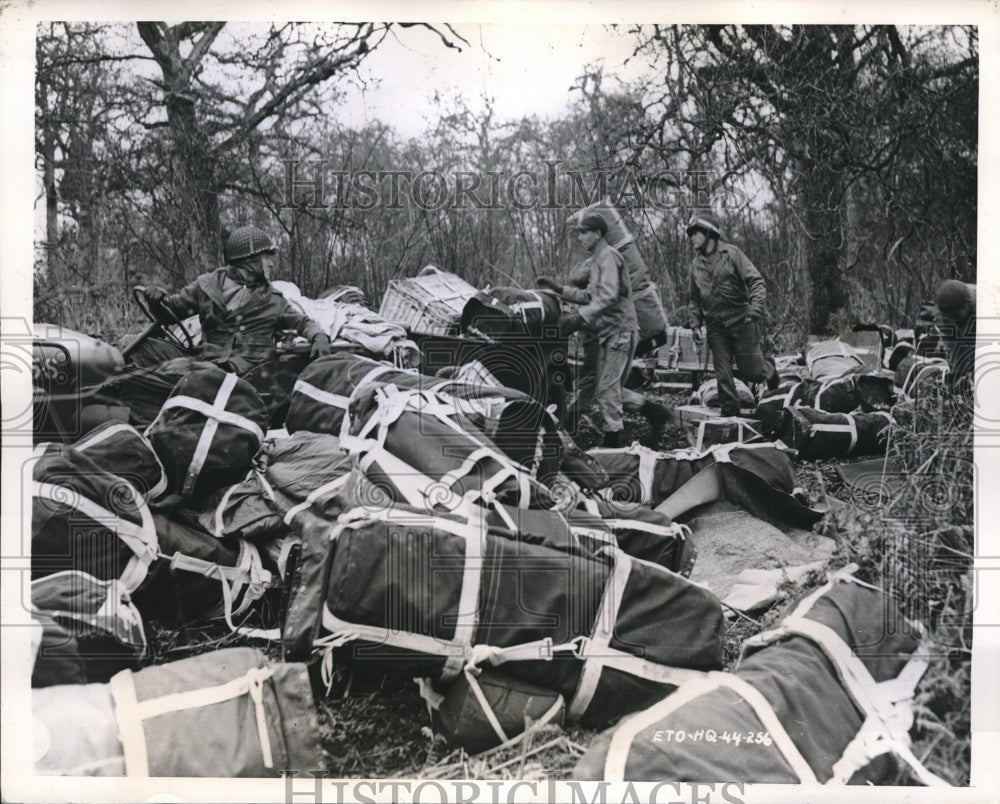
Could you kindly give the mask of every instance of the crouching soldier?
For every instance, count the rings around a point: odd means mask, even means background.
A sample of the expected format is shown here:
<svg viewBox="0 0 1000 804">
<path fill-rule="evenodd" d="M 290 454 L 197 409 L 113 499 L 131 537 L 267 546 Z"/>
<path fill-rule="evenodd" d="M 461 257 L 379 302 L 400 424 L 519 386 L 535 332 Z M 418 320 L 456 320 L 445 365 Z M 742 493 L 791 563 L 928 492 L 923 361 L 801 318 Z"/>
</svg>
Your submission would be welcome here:
<svg viewBox="0 0 1000 804">
<path fill-rule="evenodd" d="M 226 266 L 203 274 L 173 295 L 158 287 L 147 288 L 145 294 L 154 313 L 164 306 L 179 318 L 197 313 L 200 319 L 202 343 L 200 356 L 240 375 L 275 357 L 275 333 L 281 330 L 294 330 L 312 343 L 311 356 L 330 354 L 330 339 L 317 323 L 296 310 L 269 282 L 274 263 L 275 245 L 266 232 L 254 226 L 244 226 L 234 230 L 225 242 Z"/>
<path fill-rule="evenodd" d="M 656 447 L 669 416 L 668 409 L 624 387 L 638 340 L 638 326 L 628 276 L 621 254 L 606 243 L 607 224 L 599 214 L 589 213 L 580 220 L 577 238 L 588 254 L 571 271 L 568 285 L 549 277 L 538 278 L 539 287 L 559 294 L 563 300 L 580 305 L 577 313 L 564 316 L 559 321 L 560 336 L 565 338 L 577 331 L 583 331 L 584 361 L 573 400 L 565 418 L 569 429 L 573 431 L 576 416 L 589 410 L 596 399 L 602 415 L 604 435 L 602 447 L 624 447 L 622 433 L 624 426 L 623 411 L 642 413 L 649 420 Z"/>
<path fill-rule="evenodd" d="M 937 289 L 935 299 L 938 326 L 947 352 L 950 369 L 950 380 L 953 390 L 970 390 L 974 374 L 976 337 L 976 285 L 950 279 L 942 282 Z"/>
</svg>

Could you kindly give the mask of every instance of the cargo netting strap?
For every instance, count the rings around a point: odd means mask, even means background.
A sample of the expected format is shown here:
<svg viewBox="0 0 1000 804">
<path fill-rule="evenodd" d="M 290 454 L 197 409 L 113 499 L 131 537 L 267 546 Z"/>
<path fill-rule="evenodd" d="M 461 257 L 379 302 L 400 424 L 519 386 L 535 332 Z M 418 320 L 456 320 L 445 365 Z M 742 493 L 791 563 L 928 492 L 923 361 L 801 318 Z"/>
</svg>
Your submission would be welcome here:
<svg viewBox="0 0 1000 804">
<path fill-rule="evenodd" d="M 367 474 L 376 462 L 391 477 L 408 504 L 419 507 L 429 504 L 455 510 L 480 500 L 490 506 L 494 501 L 496 489 L 510 479 L 517 484 L 521 506 L 526 508 L 530 500 L 530 476 L 493 445 L 479 438 L 476 433 L 462 428 L 452 417 L 455 411 L 450 397 L 422 390 L 403 391 L 392 384 L 378 390 L 378 407 L 369 417 L 358 434 L 341 439 L 341 445 L 358 460 L 359 467 Z M 388 451 L 384 445 L 390 428 L 404 412 L 413 412 L 432 416 L 476 447 L 461 465 L 435 480 Z M 471 489 L 463 495 L 450 494 L 454 499 L 449 500 L 448 495 L 456 484 L 476 469 L 485 458 L 500 465 L 494 475 L 485 480 L 481 489 Z"/>
<path fill-rule="evenodd" d="M 182 570 L 220 580 L 223 599 L 223 615 L 230 631 L 252 638 L 271 640 L 280 638 L 280 629 L 258 629 L 234 625 L 234 618 L 243 614 L 259 599 L 273 583 L 273 575 L 264 568 L 257 547 L 244 540 L 240 540 L 240 547 L 236 566 L 230 567 L 178 552 L 171 556 L 163 555 L 170 563 L 171 570 Z M 234 600 L 243 592 L 239 605 L 234 610 Z"/>
<path fill-rule="evenodd" d="M 132 671 L 125 670 L 110 678 L 110 690 L 115 706 L 115 715 L 119 726 L 127 774 L 131 777 L 149 778 L 148 748 L 144 728 L 145 721 L 170 713 L 207 707 L 248 695 L 253 703 L 259 742 L 265 767 L 274 768 L 274 760 L 263 700 L 264 683 L 272 677 L 274 671 L 269 668 L 251 668 L 242 676 L 217 686 L 174 693 L 138 701 Z"/>
<path fill-rule="evenodd" d="M 293 393 L 301 394 L 322 404 L 347 411 L 349 398 L 345 396 L 326 391 L 311 384 L 301 379 L 297 379 L 293 386 Z"/>
<path fill-rule="evenodd" d="M 315 641 L 314 646 L 325 650 L 322 670 L 325 682 L 332 678 L 332 649 L 357 640 L 387 645 L 428 655 L 446 657 L 440 680 L 449 681 L 457 677 L 473 647 L 478 619 L 479 596 L 482 578 L 482 561 L 487 527 L 483 516 L 470 509 L 468 522 L 438 518 L 434 520 L 433 527 L 463 538 L 465 545 L 462 584 L 454 620 L 454 634 L 450 639 L 434 636 L 400 631 L 384 627 L 349 622 L 338 618 L 327 605 L 323 606 L 321 622 L 328 635 Z M 372 512 L 362 509 L 353 509 L 340 515 L 329 536 L 331 542 L 339 539 L 345 530 L 359 528 L 372 521 L 413 526 L 413 514 L 388 509 Z"/>
<path fill-rule="evenodd" d="M 239 379 L 236 374 L 227 373 L 220 386 L 212 403 L 185 395 L 171 397 L 165 402 L 153 423 L 146 429 L 146 435 L 156 426 L 167 411 L 174 408 L 182 408 L 194 411 L 204 416 L 206 420 L 189 464 L 181 492 L 182 496 L 190 495 L 207 458 L 219 425 L 224 423 L 247 431 L 253 434 L 259 442 L 263 442 L 265 434 L 257 424 L 245 416 L 226 410 L 226 406 Z"/>
<path fill-rule="evenodd" d="M 158 456 L 152 446 L 145 437 L 129 424 L 114 424 L 98 432 L 92 433 L 73 445 L 74 449 L 83 452 L 123 432 L 136 437 L 143 441 L 148 451 L 149 456 L 154 460 L 159 470 L 159 479 L 155 486 L 147 491 L 146 497 L 151 500 L 155 500 L 167 490 L 167 479 L 165 470 Z"/>
<path fill-rule="evenodd" d="M 131 503 L 135 505 L 142 524 L 137 524 L 87 498 L 77 490 L 56 484 L 33 481 L 33 496 L 73 508 L 114 533 L 133 553 L 119 579 L 128 592 L 134 592 L 147 576 L 149 567 L 157 555 L 158 541 L 152 515 L 142 497 L 127 480 L 116 477 L 115 490 L 123 492 Z"/>
<path fill-rule="evenodd" d="M 920 783 L 929 786 L 951 786 L 949 783 L 927 770 L 911 751 L 908 731 L 913 722 L 912 700 L 917 685 L 927 668 L 925 656 L 932 647 L 927 640 L 922 641 L 896 678 L 877 683 L 861 660 L 832 628 L 805 616 L 816 602 L 839 581 L 856 583 L 876 590 L 849 574 L 857 565 L 850 565 L 831 576 L 831 581 L 801 601 L 792 614 L 777 627 L 752 637 L 744 645 L 740 659 L 748 648 L 756 649 L 796 636 L 808 639 L 819 647 L 832 665 L 841 683 L 864 715 L 865 719 L 858 733 L 833 767 L 833 776 L 826 784 L 846 784 L 854 773 L 882 754 L 891 753 L 907 764 Z"/>
<path fill-rule="evenodd" d="M 686 683 L 661 702 L 629 718 L 615 730 L 608 748 L 604 777 L 607 782 L 625 782 L 626 765 L 632 743 L 640 732 L 658 723 L 680 708 L 706 694 L 721 688 L 728 688 L 751 707 L 780 753 L 802 784 L 818 784 L 815 774 L 790 737 L 769 703 L 760 692 L 732 673 L 712 672 L 703 674 L 701 678 Z"/>
</svg>

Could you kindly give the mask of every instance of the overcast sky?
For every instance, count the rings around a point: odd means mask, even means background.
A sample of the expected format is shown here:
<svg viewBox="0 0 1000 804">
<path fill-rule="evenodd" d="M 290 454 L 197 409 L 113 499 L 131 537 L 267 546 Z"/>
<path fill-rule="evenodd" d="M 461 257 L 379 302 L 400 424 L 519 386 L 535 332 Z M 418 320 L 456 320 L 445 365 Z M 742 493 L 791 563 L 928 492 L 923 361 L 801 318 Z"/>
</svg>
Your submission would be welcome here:
<svg viewBox="0 0 1000 804">
<path fill-rule="evenodd" d="M 621 29 L 616 32 L 601 24 L 507 24 L 459 24 L 454 29 L 471 43 L 460 52 L 445 48 L 432 32 L 413 29 L 400 31 L 397 39 L 390 38 L 362 65 L 362 75 L 378 80 L 379 85 L 362 92 L 352 92 L 349 102 L 337 112 L 344 123 L 361 126 L 375 117 L 391 125 L 404 137 L 418 136 L 428 124 L 429 100 L 435 91 L 445 95 L 462 95 L 473 110 L 482 109 L 482 96 L 494 97 L 496 114 L 503 120 L 527 115 L 558 116 L 572 99 L 570 89 L 586 65 L 604 60 L 608 72 L 625 73 L 620 66 L 631 53 L 631 40 Z M 638 63 L 627 71 L 632 78 L 639 74 Z"/>
</svg>

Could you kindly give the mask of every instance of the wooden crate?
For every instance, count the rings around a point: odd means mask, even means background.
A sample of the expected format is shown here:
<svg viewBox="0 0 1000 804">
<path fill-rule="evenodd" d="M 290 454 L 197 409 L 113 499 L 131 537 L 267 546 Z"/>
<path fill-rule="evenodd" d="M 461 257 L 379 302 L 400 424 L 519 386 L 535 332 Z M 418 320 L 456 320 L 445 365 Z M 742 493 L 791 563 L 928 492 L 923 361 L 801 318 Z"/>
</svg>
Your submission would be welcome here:
<svg viewBox="0 0 1000 804">
<path fill-rule="evenodd" d="M 458 276 L 443 271 L 429 264 L 415 278 L 390 280 L 382 301 L 378 314 L 387 321 L 401 324 L 414 333 L 441 335 L 457 334 L 462 312 L 466 302 L 476 294 L 478 290 Z"/>
</svg>

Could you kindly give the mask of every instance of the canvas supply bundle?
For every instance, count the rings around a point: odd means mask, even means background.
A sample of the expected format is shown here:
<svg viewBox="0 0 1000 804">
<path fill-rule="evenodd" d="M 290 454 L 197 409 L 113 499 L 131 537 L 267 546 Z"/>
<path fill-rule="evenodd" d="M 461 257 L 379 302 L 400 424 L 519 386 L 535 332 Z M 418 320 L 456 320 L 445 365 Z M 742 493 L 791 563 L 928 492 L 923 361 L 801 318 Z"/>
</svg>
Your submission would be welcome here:
<svg viewBox="0 0 1000 804">
<path fill-rule="evenodd" d="M 215 506 L 201 513 L 198 518 L 202 527 L 217 538 L 236 537 L 260 543 L 282 537 L 290 531 L 292 518 L 301 510 L 311 508 L 322 515 L 334 519 L 343 509 L 361 506 L 377 508 L 389 504 L 390 498 L 355 468 L 349 455 L 341 449 L 339 438 L 326 434 L 300 431 L 286 438 L 267 439 L 254 461 L 254 466 L 243 481 L 228 488 Z"/>
<path fill-rule="evenodd" d="M 113 403 L 126 405 L 129 409 L 129 423 L 140 430 L 145 430 L 154 420 L 165 402 L 178 382 L 193 371 L 210 369 L 215 366 L 211 363 L 184 356 L 178 357 L 143 368 L 130 368 L 122 373 L 110 377 L 101 385 L 100 398 Z"/>
<path fill-rule="evenodd" d="M 885 432 L 892 420 L 888 412 L 881 411 L 870 413 L 827 413 L 804 407 L 794 407 L 786 409 L 776 434 L 782 441 L 796 450 L 801 458 L 809 460 L 854 456 L 884 454 L 886 447 Z"/>
<path fill-rule="evenodd" d="M 801 490 L 797 487 L 791 452 L 781 443 L 740 444 L 716 444 L 703 452 L 691 449 L 658 452 L 637 444 L 621 449 L 600 448 L 589 451 L 604 467 L 610 479 L 609 485 L 601 491 L 601 496 L 614 505 L 635 504 L 657 508 L 674 517 L 694 506 L 717 499 L 727 499 L 768 522 L 784 522 L 809 526 L 822 516 L 800 502 Z M 668 499 L 672 503 L 665 509 Z"/>
<path fill-rule="evenodd" d="M 461 330 L 464 334 L 479 337 L 505 345 L 522 339 L 543 340 L 552 335 L 561 313 L 561 302 L 554 294 L 511 287 L 497 287 L 479 292 L 465 303 L 461 318 Z"/>
<path fill-rule="evenodd" d="M 73 449 L 83 453 L 101 468 L 126 480 L 147 500 L 154 500 L 165 492 L 167 485 L 165 470 L 149 441 L 135 427 L 119 422 L 108 422 L 93 429 L 72 445 Z"/>
<path fill-rule="evenodd" d="M 711 407 L 720 407 L 718 393 L 717 380 L 711 379 L 702 383 L 696 391 L 692 392 L 690 399 L 690 404 Z M 738 379 L 734 379 L 735 385 L 741 408 L 755 408 L 756 402 L 753 393 L 745 383 Z"/>
<path fill-rule="evenodd" d="M 462 747 L 468 754 L 476 754 L 501 745 L 514 745 L 529 725 L 537 728 L 549 723 L 563 724 L 565 709 L 564 697 L 554 691 L 488 670 L 475 671 L 469 666 L 441 693 L 426 682 L 421 683 L 421 693 L 428 705 L 434 732 L 443 736 L 451 748 Z"/>
<path fill-rule="evenodd" d="M 134 591 L 145 580 L 148 569 L 157 553 L 157 537 L 151 513 L 144 499 L 128 481 L 102 469 L 84 453 L 65 445 L 41 444 L 35 449 L 32 471 L 31 561 L 33 579 L 65 570 L 79 570 L 102 580 L 119 579 L 128 592 Z"/>
<path fill-rule="evenodd" d="M 802 406 L 809 407 L 827 412 L 847 413 L 860 409 L 865 412 L 877 410 L 889 410 L 893 401 L 892 378 L 875 375 L 855 373 L 819 381 L 811 380 L 803 381 L 800 401 Z"/>
<path fill-rule="evenodd" d="M 65 571 L 34 580 L 31 587 L 32 610 L 34 618 L 52 621 L 59 626 L 58 630 L 47 628 L 39 650 L 35 656 L 32 679 L 33 686 L 47 686 L 64 683 L 76 683 L 77 667 L 82 669 L 84 682 L 106 682 L 114 673 L 127 668 L 136 668 L 147 652 L 147 643 L 142 618 L 122 583 L 117 580 L 101 580 L 80 571 Z"/>
<path fill-rule="evenodd" d="M 213 367 L 191 372 L 178 382 L 145 434 L 161 459 L 167 473 L 169 491 L 191 501 L 199 501 L 212 492 L 242 479 L 250 467 L 252 458 L 261 445 L 268 423 L 263 400 L 251 385 L 234 374 Z"/>
<path fill-rule="evenodd" d="M 618 548 L 632 557 L 656 564 L 685 577 L 689 576 L 696 556 L 688 528 L 651 509 L 633 506 L 618 506 L 596 498 L 581 497 L 578 507 L 562 512 L 554 510 L 522 509 L 499 505 L 486 513 L 490 534 L 587 556 L 601 556 L 607 548 Z"/>
<path fill-rule="evenodd" d="M 809 379 L 820 381 L 837 377 L 863 370 L 865 363 L 854 348 L 845 342 L 837 340 L 815 342 L 809 345 L 805 354 L 805 358 Z"/>
<path fill-rule="evenodd" d="M 476 431 L 486 434 L 496 446 L 516 462 L 537 467 L 545 457 L 558 459 L 561 445 L 552 418 L 537 401 L 523 392 L 497 385 L 495 379 L 487 373 L 478 377 L 465 373 L 451 379 L 429 376 L 402 370 L 357 355 L 335 354 L 316 362 L 302 372 L 294 387 L 286 428 L 291 433 L 303 430 L 331 434 L 342 438 L 358 428 L 372 410 L 372 398 L 380 389 L 391 385 L 399 389 L 424 391 L 447 404 L 434 406 L 439 415 L 451 415 Z"/>
<path fill-rule="evenodd" d="M 323 758 L 318 739 L 319 725 L 305 665 L 270 663 L 261 652 L 247 648 L 231 648 L 137 671 L 121 671 L 109 683 L 50 687 L 33 692 L 34 727 L 44 750 L 34 764 L 37 775 L 83 775 L 145 777 L 277 777 L 289 769 L 323 769 Z"/>
<path fill-rule="evenodd" d="M 913 720 L 912 697 L 926 666 L 926 648 L 905 623 L 898 605 L 885 594 L 842 573 L 805 599 L 776 629 L 757 635 L 744 643 L 741 659 L 734 673 L 716 673 L 681 687 L 658 704 L 624 721 L 592 745 L 575 770 L 574 778 L 643 781 L 709 782 L 724 779 L 748 783 L 891 784 L 901 760 L 921 783 L 935 786 L 946 784 L 923 767 L 910 750 L 908 730 Z"/>
<path fill-rule="evenodd" d="M 801 403 L 805 386 L 805 382 L 793 379 L 783 379 L 777 389 L 765 391 L 758 401 L 753 417 L 761 422 L 761 431 L 769 437 L 773 437 L 782 420 L 784 409 Z"/>
<path fill-rule="evenodd" d="M 551 501 L 546 487 L 539 483 L 528 469 L 499 450 L 494 442 L 474 426 L 467 416 L 456 410 L 455 399 L 441 391 L 402 389 L 391 385 L 380 387 L 360 405 L 350 434 L 340 439 L 370 480 L 387 492 L 394 501 L 429 510 L 453 510 L 475 502 L 489 505 L 496 501 L 523 507 L 550 507 Z"/>
<path fill-rule="evenodd" d="M 282 639 L 287 657 L 304 659 L 313 649 L 325 651 L 324 667 L 328 673 L 335 658 L 367 672 L 407 673 L 451 682 L 467 664 L 500 666 L 500 672 L 562 693 L 568 702 L 567 718 L 593 724 L 603 722 L 663 695 L 666 689 L 721 664 L 721 608 L 712 593 L 659 566 L 635 560 L 612 548 L 596 559 L 494 536 L 471 509 L 467 518 L 431 517 L 398 509 L 375 515 L 365 512 L 342 514 L 335 523 L 301 517 L 302 550 Z"/>
<path fill-rule="evenodd" d="M 153 516 L 160 547 L 157 560 L 151 568 L 148 583 L 134 595 L 135 603 L 145 616 L 153 617 L 173 625 L 188 624 L 223 617 L 231 629 L 252 636 L 268 636 L 253 629 L 239 628 L 236 624 L 267 591 L 278 584 L 275 566 L 269 562 L 267 567 L 259 548 L 246 540 L 232 537 L 218 539 L 201 528 L 194 515 L 179 509 L 166 516 L 158 513 Z"/>
</svg>

